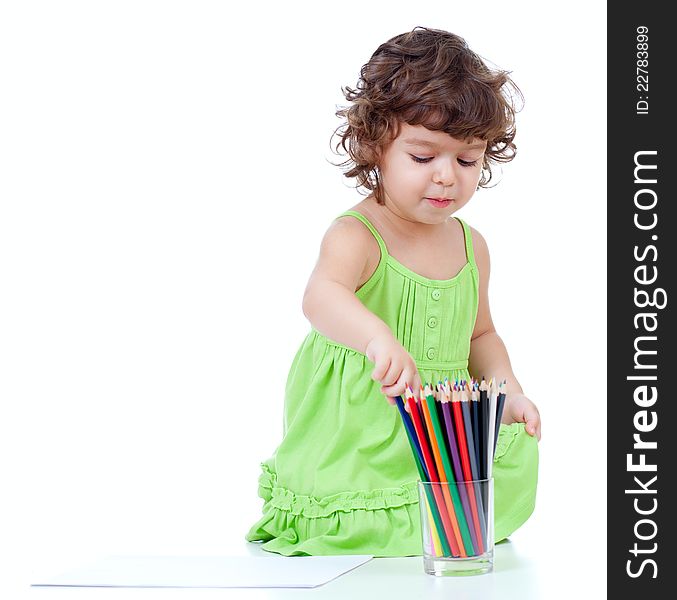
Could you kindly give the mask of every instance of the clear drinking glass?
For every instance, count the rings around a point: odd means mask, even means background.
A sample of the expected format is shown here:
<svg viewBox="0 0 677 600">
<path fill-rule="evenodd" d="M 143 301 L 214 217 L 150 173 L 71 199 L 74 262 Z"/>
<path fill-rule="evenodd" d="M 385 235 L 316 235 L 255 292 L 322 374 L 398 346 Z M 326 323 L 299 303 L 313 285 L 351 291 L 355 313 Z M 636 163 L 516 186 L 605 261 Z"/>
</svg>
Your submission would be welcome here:
<svg viewBox="0 0 677 600">
<path fill-rule="evenodd" d="M 494 515 L 493 478 L 489 479 L 461 482 L 418 482 L 424 567 L 426 573 L 438 576 L 471 575 L 487 573 L 493 571 L 494 551 Z"/>
</svg>

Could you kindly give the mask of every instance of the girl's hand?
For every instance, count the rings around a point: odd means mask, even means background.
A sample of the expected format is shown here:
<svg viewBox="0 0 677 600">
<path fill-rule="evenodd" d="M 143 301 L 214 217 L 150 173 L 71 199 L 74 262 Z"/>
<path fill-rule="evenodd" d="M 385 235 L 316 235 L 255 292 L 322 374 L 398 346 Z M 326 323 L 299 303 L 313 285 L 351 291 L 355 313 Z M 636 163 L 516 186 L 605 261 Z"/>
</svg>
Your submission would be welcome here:
<svg viewBox="0 0 677 600">
<path fill-rule="evenodd" d="M 528 399 L 525 395 L 518 393 L 508 393 L 506 395 L 504 408 L 501 422 L 505 424 L 510 424 L 514 422 L 524 422 L 526 431 L 531 435 L 536 435 L 539 442 L 541 438 L 541 421 L 539 412 L 535 404 Z"/>
<path fill-rule="evenodd" d="M 389 332 L 375 336 L 368 344 L 365 353 L 368 359 L 375 363 L 375 367 L 372 373 L 371 378 L 382 383 L 381 392 L 386 396 L 389 403 L 394 406 L 396 396 L 404 396 L 407 383 L 417 395 L 421 384 L 415 362 L 411 356 L 396 338 Z"/>
</svg>

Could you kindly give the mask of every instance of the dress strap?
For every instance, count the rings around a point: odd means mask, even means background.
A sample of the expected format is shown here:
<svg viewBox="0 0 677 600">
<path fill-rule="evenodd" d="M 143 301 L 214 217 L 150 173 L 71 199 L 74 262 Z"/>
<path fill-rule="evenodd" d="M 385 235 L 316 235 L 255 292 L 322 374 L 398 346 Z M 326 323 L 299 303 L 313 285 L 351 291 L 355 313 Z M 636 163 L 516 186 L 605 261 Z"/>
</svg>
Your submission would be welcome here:
<svg viewBox="0 0 677 600">
<path fill-rule="evenodd" d="M 369 220 L 362 214 L 356 211 L 348 210 L 341 214 L 337 219 L 346 216 L 353 216 L 359 219 L 370 231 L 376 240 L 379 246 L 382 256 L 386 256 L 388 254 L 386 245 L 383 239 L 379 233 Z"/>
<path fill-rule="evenodd" d="M 462 226 L 464 234 L 465 241 L 465 245 L 467 261 L 476 268 L 476 266 L 473 247 L 472 242 L 472 235 L 469 226 L 463 220 L 458 217 L 453 218 L 457 219 Z"/>
</svg>

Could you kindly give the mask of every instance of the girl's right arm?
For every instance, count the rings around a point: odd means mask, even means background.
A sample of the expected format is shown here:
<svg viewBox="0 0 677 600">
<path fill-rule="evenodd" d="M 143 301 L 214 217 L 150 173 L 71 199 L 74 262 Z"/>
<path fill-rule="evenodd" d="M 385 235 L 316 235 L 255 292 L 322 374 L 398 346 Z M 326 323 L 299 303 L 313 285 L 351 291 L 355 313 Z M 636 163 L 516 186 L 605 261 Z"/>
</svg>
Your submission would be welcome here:
<svg viewBox="0 0 677 600">
<path fill-rule="evenodd" d="M 321 244 L 319 257 L 305 290 L 303 301 L 303 311 L 314 329 L 326 337 L 366 355 L 375 365 L 372 378 L 382 383 L 381 390 L 388 398 L 404 394 L 406 382 L 417 392 L 420 384 L 415 362 L 384 322 L 365 307 L 355 294 L 361 276 L 366 266 L 370 247 L 374 242 L 369 232 L 359 223 L 350 219 L 337 219 L 327 230 Z"/>
</svg>

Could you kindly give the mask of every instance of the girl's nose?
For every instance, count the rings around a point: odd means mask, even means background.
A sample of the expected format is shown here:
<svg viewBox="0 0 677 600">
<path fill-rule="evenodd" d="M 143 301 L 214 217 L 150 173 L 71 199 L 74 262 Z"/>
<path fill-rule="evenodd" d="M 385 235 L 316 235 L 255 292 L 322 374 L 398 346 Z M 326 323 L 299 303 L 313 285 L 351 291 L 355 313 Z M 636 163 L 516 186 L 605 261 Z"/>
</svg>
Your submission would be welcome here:
<svg viewBox="0 0 677 600">
<path fill-rule="evenodd" d="M 450 186 L 454 183 L 455 179 L 455 175 L 453 166 L 450 161 L 442 161 L 439 165 L 433 177 L 434 183 L 442 185 L 446 187 Z"/>
</svg>

